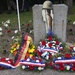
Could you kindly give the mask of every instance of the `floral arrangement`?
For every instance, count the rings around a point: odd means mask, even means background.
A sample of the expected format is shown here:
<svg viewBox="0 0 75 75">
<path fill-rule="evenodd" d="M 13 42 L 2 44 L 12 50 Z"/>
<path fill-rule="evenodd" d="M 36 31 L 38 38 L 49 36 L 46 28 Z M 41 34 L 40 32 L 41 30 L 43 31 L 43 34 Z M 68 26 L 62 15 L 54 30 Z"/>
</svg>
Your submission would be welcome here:
<svg viewBox="0 0 75 75">
<path fill-rule="evenodd" d="M 18 50 L 20 46 L 21 45 L 17 42 L 15 42 L 12 46 L 10 51 L 13 55 L 14 53 L 14 57 L 16 55 Z"/>
<path fill-rule="evenodd" d="M 15 69 L 15 68 L 14 64 L 13 59 L 2 57 L 4 58 L 0 58 L 0 70 L 7 69 Z"/>
<path fill-rule="evenodd" d="M 35 57 L 31 57 L 33 58 L 28 58 L 24 60 L 21 60 L 20 63 L 22 66 L 21 66 L 24 71 L 24 69 L 35 70 L 40 70 L 38 71 L 44 70 L 45 66 L 45 62 L 43 62 L 41 58 Z"/>
<path fill-rule="evenodd" d="M 41 58 L 37 57 L 37 52 L 36 48 L 33 43 L 30 43 L 28 50 L 26 54 L 25 59 L 20 61 L 21 68 L 24 70 L 26 69 L 33 70 L 40 70 L 38 71 L 44 70 L 45 66 L 45 62 L 43 62 Z"/>
<path fill-rule="evenodd" d="M 62 43 L 57 40 L 52 40 L 55 38 L 51 36 L 50 36 L 46 39 L 41 41 L 37 49 L 38 51 L 38 55 L 41 56 L 41 57 L 47 59 L 45 60 L 49 60 L 50 59 L 50 55 L 54 56 L 59 53 L 59 52 L 63 50 L 63 48 Z"/>
<path fill-rule="evenodd" d="M 70 55 L 72 54 L 66 53 L 65 55 L 60 57 L 54 58 L 52 62 L 49 63 L 51 64 L 49 64 L 51 68 L 56 69 L 54 70 L 66 71 L 64 70 L 69 71 L 75 71 L 75 56 Z"/>
</svg>

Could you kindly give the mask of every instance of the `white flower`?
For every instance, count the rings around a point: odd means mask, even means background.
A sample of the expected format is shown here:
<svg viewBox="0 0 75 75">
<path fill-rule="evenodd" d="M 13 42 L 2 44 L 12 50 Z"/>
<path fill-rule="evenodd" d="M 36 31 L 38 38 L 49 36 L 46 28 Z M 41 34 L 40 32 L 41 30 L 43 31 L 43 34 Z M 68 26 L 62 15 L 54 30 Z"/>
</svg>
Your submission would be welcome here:
<svg viewBox="0 0 75 75">
<path fill-rule="evenodd" d="M 15 34 L 18 33 L 18 30 L 15 30 L 14 32 Z"/>
<path fill-rule="evenodd" d="M 18 41 L 18 37 L 17 39 L 13 39 L 16 41 Z"/>
<path fill-rule="evenodd" d="M 36 62 L 39 62 L 39 60 L 36 60 Z"/>
<path fill-rule="evenodd" d="M 54 49 L 57 47 L 53 46 L 51 47 Z"/>
<path fill-rule="evenodd" d="M 14 39 L 14 36 L 12 36 L 11 39 Z"/>
<path fill-rule="evenodd" d="M 0 36 L 1 35 L 4 33 L 0 32 Z"/>
<path fill-rule="evenodd" d="M 56 58 L 59 59 L 61 59 L 61 57 Z"/>
<path fill-rule="evenodd" d="M 31 20 L 28 22 L 33 22 Z"/>
<path fill-rule="evenodd" d="M 26 68 L 25 65 L 22 65 L 22 69 L 24 70 Z"/>
<path fill-rule="evenodd" d="M 6 58 L 6 60 L 9 60 L 9 58 Z"/>
<path fill-rule="evenodd" d="M 49 47 L 48 43 L 49 44 L 50 43 L 49 41 L 46 45 L 46 47 L 50 48 Z"/>
<path fill-rule="evenodd" d="M 2 21 L 2 24 L 4 24 L 4 21 Z"/>
<path fill-rule="evenodd" d="M 2 31 L 2 27 L 0 27 L 0 31 Z"/>
<path fill-rule="evenodd" d="M 47 52 L 42 52 L 44 53 L 40 56 L 44 57 L 49 53 L 46 51 Z"/>
<path fill-rule="evenodd" d="M 40 67 L 38 67 L 38 70 L 41 71 L 43 69 Z"/>
<path fill-rule="evenodd" d="M 8 20 L 5 22 L 9 24 L 10 22 L 10 20 Z"/>
<path fill-rule="evenodd" d="M 34 30 L 30 30 L 30 33 L 34 32 L 32 31 Z"/>
<path fill-rule="evenodd" d="M 49 60 L 49 56 L 48 55 L 44 58 L 47 60 Z"/>
<path fill-rule="evenodd" d="M 53 57 L 54 55 L 56 54 L 52 52 L 53 53 L 51 53 Z"/>
<path fill-rule="evenodd" d="M 56 43 L 56 41 L 51 41 L 51 43 Z"/>
<path fill-rule="evenodd" d="M 29 58 L 25 61 L 30 61 L 30 58 Z"/>
<path fill-rule="evenodd" d="M 73 23 L 75 26 L 75 21 Z"/>
<path fill-rule="evenodd" d="M 66 70 L 70 70 L 70 66 L 68 66 L 70 65 L 66 66 Z"/>
<path fill-rule="evenodd" d="M 41 69 L 44 70 L 43 66 Z"/>
<path fill-rule="evenodd" d="M 73 47 L 74 52 L 75 51 L 75 47 Z"/>
<path fill-rule="evenodd" d="M 7 27 L 8 27 L 8 24 L 4 23 L 4 26 Z"/>
</svg>

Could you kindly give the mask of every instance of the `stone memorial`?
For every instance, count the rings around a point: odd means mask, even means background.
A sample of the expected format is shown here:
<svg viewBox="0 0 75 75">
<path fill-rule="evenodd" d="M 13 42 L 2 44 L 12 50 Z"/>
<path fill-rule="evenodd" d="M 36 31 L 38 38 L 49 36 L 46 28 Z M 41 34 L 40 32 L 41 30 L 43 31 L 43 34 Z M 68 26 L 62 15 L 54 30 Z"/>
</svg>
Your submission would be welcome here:
<svg viewBox="0 0 75 75">
<path fill-rule="evenodd" d="M 33 8 L 33 22 L 34 34 L 34 44 L 37 45 L 40 40 L 45 38 L 46 34 L 46 30 L 45 25 L 42 19 L 42 5 L 34 5 Z"/>
<path fill-rule="evenodd" d="M 57 38 L 59 38 L 64 42 L 66 42 L 66 31 L 67 19 L 67 15 L 68 7 L 64 4 L 56 4 L 58 5 L 53 5 L 53 13 L 54 11 L 53 20 L 52 30 L 54 33 L 55 34 L 59 37 Z M 33 8 L 33 21 L 34 35 L 34 44 L 37 45 L 40 40 L 45 38 L 46 34 L 46 28 L 42 18 L 42 5 L 34 5 Z"/>
<path fill-rule="evenodd" d="M 67 15 L 68 7 L 66 5 L 62 4 L 56 4 L 58 5 L 53 5 L 54 14 L 53 23 L 53 29 L 54 35 L 55 33 L 58 37 L 59 38 L 64 42 L 66 42 L 66 31 L 67 19 Z"/>
</svg>

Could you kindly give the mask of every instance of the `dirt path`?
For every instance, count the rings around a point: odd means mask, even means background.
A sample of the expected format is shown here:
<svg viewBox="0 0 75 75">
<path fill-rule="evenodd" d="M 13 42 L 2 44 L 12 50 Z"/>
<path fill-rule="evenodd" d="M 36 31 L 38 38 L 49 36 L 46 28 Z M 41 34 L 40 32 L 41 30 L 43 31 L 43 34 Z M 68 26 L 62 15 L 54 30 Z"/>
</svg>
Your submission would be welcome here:
<svg viewBox="0 0 75 75">
<path fill-rule="evenodd" d="M 11 70 L 6 70 L 0 71 L 0 75 L 75 75 L 75 72 L 61 72 L 49 69 L 47 69 L 41 72 L 37 72 L 27 71 L 23 71 L 19 68 Z"/>
</svg>

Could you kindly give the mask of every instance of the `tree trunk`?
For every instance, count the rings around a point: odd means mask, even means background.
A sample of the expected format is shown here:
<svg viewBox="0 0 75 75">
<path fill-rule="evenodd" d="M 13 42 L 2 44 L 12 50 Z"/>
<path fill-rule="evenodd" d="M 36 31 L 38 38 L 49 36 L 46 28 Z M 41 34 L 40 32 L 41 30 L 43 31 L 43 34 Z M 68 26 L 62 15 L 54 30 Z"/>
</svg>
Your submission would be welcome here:
<svg viewBox="0 0 75 75">
<path fill-rule="evenodd" d="M 73 0 L 67 0 L 68 12 L 70 15 L 71 13 L 72 6 L 73 4 Z"/>
</svg>

